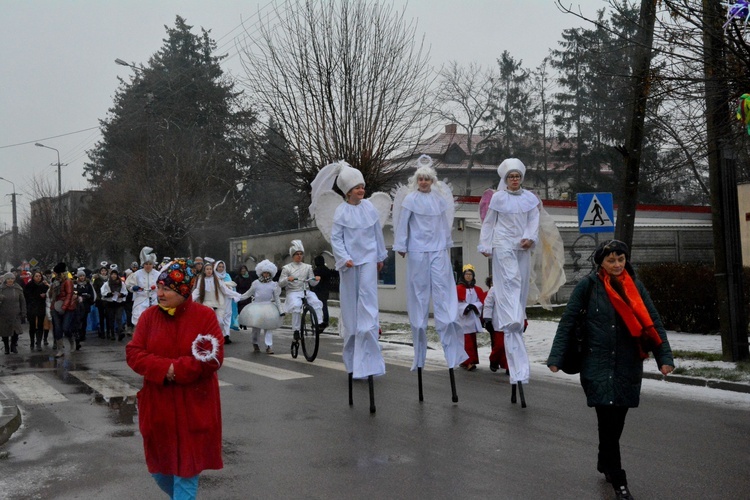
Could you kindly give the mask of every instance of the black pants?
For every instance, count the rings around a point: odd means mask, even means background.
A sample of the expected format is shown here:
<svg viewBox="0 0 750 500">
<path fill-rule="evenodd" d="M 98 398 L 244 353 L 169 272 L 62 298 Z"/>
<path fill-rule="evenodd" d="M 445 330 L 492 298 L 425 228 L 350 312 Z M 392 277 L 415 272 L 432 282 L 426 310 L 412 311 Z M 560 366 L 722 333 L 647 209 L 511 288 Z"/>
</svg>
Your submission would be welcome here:
<svg viewBox="0 0 750 500">
<path fill-rule="evenodd" d="M 123 329 L 121 324 L 123 312 L 123 304 L 114 302 L 105 302 L 105 309 L 106 331 L 108 337 L 114 339 L 115 335 L 119 335 Z"/>
<path fill-rule="evenodd" d="M 619 441 L 623 430 L 628 407 L 612 406 L 596 406 L 598 425 L 599 447 L 597 467 L 598 471 L 609 475 L 612 481 L 613 486 L 626 485 L 625 472 L 622 470 Z"/>
</svg>

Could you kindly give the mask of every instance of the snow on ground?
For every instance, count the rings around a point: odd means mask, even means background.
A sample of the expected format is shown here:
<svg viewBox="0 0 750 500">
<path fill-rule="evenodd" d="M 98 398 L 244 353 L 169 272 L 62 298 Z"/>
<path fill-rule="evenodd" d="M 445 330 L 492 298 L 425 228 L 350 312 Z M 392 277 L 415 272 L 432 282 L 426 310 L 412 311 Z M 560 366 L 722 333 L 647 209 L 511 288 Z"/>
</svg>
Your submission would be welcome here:
<svg viewBox="0 0 750 500">
<path fill-rule="evenodd" d="M 553 373 L 546 367 L 546 360 L 558 325 L 557 321 L 531 320 L 524 337 L 531 364 L 531 384 L 535 378 L 550 378 L 559 382 L 579 385 L 579 375 L 568 375 L 561 372 Z M 705 387 L 699 387 L 676 383 L 669 383 L 662 380 L 644 379 L 643 384 L 644 395 L 680 397 L 685 399 L 725 404 L 731 407 L 750 410 L 750 394 Z M 397 359 L 405 363 L 410 363 L 414 360 L 408 317 L 405 313 L 396 313 L 380 312 L 380 321 L 383 328 L 382 344 L 384 353 L 389 359 Z M 715 335 L 689 334 L 667 331 L 670 347 L 674 350 L 721 353 L 721 336 Z M 488 358 L 490 351 L 487 332 L 478 334 L 480 363 L 478 371 L 489 372 Z M 430 341 L 427 356 L 427 364 L 439 367 L 444 366 L 444 360 L 439 342 Z M 735 368 L 734 363 L 722 362 L 707 362 L 677 359 L 676 365 L 686 367 L 711 366 L 731 369 Z M 644 362 L 644 371 L 658 373 L 656 362 L 652 357 Z M 339 317 L 338 308 L 330 307 L 331 317 Z M 499 371 L 497 376 L 506 376 Z M 750 380 L 743 383 L 750 385 Z M 429 324 L 434 325 L 432 318 Z"/>
</svg>

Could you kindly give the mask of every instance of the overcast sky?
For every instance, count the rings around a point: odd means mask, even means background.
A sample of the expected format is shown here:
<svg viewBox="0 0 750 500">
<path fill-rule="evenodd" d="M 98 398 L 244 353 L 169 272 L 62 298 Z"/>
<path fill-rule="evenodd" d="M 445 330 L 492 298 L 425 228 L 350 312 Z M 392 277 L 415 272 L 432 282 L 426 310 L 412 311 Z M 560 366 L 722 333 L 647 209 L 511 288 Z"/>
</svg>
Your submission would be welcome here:
<svg viewBox="0 0 750 500">
<path fill-rule="evenodd" d="M 87 188 L 82 172 L 87 152 L 99 140 L 98 121 L 106 116 L 120 76 L 127 78 L 132 70 L 114 63 L 115 58 L 144 64 L 161 46 L 166 34 L 164 25 L 173 27 L 176 14 L 184 17 L 191 26 L 209 29 L 221 52 L 230 55 L 222 65 L 227 73 L 242 76 L 233 40 L 243 34 L 242 21 L 250 31 L 259 13 L 271 13 L 274 6 L 284 7 L 284 1 L 223 0 L 0 0 L 0 176 L 14 183 L 19 197 L 19 226 L 27 216 L 34 183 L 41 182 L 54 194 L 57 190 L 57 155 L 55 151 L 33 146 L 36 141 L 59 150 L 62 167 L 62 191 Z M 454 59 L 463 65 L 473 61 L 490 66 L 505 49 L 528 67 L 536 67 L 559 40 L 562 30 L 583 24 L 576 17 L 560 13 L 553 0 L 409 0 L 394 0 L 395 5 L 406 8 L 407 17 L 417 20 L 419 34 L 424 33 L 434 67 Z M 0 232 L 11 227 L 10 183 L 0 180 Z M 607 4 L 606 0 L 563 0 L 590 15 Z"/>
</svg>

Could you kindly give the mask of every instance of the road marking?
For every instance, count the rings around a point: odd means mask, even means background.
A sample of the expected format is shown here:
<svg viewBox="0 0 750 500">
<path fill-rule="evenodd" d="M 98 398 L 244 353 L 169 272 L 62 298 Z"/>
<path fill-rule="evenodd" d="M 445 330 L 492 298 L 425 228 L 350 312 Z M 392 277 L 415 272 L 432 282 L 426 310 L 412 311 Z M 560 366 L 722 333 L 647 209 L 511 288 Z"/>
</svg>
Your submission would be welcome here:
<svg viewBox="0 0 750 500">
<path fill-rule="evenodd" d="M 49 385 L 36 375 L 30 374 L 26 375 L 17 375 L 5 377 L 1 380 L 22 401 L 29 404 L 37 404 L 54 403 L 67 401 L 67 398 Z"/>
<path fill-rule="evenodd" d="M 251 362 L 237 358 L 232 357 L 226 358 L 225 356 L 223 366 L 239 370 L 261 376 L 271 378 L 275 380 L 288 380 L 312 377 L 311 375 L 296 372 L 262 364 Z"/>
<path fill-rule="evenodd" d="M 71 371 L 69 373 L 98 393 L 106 400 L 116 397 L 131 397 L 137 395 L 138 389 L 110 375 L 104 373 L 93 371 Z"/>
<path fill-rule="evenodd" d="M 296 359 L 292 358 L 291 354 L 283 354 L 277 356 L 278 358 L 305 364 L 309 364 L 339 371 L 346 373 L 346 369 L 343 362 L 339 362 L 327 360 L 320 358 L 316 358 L 313 363 L 309 363 L 304 357 L 305 356 L 299 355 Z"/>
</svg>

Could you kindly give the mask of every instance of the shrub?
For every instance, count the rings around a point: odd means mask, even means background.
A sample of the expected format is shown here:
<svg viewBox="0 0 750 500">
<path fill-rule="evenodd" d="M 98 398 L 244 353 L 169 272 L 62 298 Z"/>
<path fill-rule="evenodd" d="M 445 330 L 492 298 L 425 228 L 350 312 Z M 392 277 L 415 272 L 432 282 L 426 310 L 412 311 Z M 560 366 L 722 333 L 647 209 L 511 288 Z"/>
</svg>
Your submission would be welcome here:
<svg viewBox="0 0 750 500">
<path fill-rule="evenodd" d="M 637 275 L 647 288 L 664 324 L 667 329 L 692 333 L 713 333 L 720 330 L 719 317 L 713 266 L 697 263 L 663 263 L 659 264 L 638 266 Z M 750 268 L 744 268 L 744 297 L 750 297 Z M 746 307 L 746 325 L 748 311 Z"/>
</svg>

